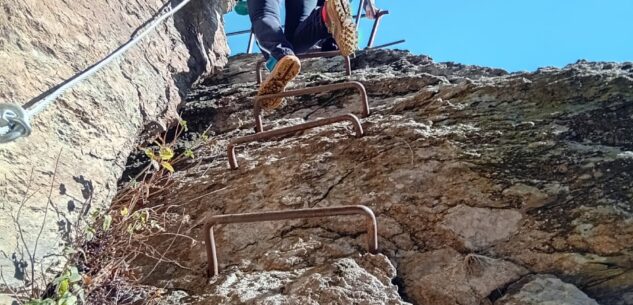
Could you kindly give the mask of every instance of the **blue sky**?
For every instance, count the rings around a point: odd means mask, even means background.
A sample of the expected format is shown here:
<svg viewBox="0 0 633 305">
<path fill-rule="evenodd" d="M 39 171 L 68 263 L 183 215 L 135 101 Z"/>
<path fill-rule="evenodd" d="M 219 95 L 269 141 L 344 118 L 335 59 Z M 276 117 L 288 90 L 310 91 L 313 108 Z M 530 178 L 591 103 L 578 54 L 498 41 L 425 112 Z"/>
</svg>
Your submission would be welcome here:
<svg viewBox="0 0 633 305">
<path fill-rule="evenodd" d="M 378 6 L 391 12 L 383 21 L 376 40 L 376 45 L 406 38 L 406 43 L 393 47 L 408 50 L 416 54 L 426 54 L 438 61 L 452 61 L 501 68 L 511 71 L 532 71 L 539 67 L 548 66 L 560 67 L 581 59 L 596 61 L 633 61 L 633 0 L 444 0 L 440 1 L 420 0 L 375 0 Z M 247 17 L 231 12 L 225 16 L 227 32 L 247 29 L 251 26 Z M 248 35 L 229 37 L 229 44 L 234 54 L 244 52 Z M 371 28 L 371 21 L 363 20 L 360 36 L 366 40 Z M 353 0 L 355 9 L 359 0 Z"/>
</svg>

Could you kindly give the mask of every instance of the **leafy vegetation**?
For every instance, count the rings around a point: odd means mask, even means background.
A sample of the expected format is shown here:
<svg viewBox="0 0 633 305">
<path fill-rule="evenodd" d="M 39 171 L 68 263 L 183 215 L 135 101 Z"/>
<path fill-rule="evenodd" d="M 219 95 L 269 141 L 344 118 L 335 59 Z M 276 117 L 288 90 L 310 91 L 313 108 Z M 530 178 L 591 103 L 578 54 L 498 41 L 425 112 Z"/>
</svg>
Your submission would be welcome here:
<svg viewBox="0 0 633 305">
<path fill-rule="evenodd" d="M 186 220 L 172 215 L 176 207 L 154 206 L 150 205 L 150 199 L 170 190 L 173 183 L 172 176 L 178 166 L 185 162 L 195 161 L 194 151 L 208 140 L 206 134 L 199 135 L 198 140 L 176 153 L 176 141 L 187 128 L 187 121 L 180 121 L 175 130 L 173 140 L 167 141 L 167 134 L 162 135 L 154 142 L 155 146 L 140 149 L 148 159 L 148 165 L 133 179 L 120 188 L 107 212 L 96 207 L 92 212 L 82 211 L 77 215 L 86 215 L 87 217 L 80 216 L 73 225 L 76 231 L 68 241 L 64 255 L 66 262 L 61 272 L 51 281 L 47 281 L 40 262 L 35 260 L 35 253 L 40 235 L 34 245 L 27 245 L 23 238 L 21 247 L 26 254 L 30 271 L 21 288 L 10 288 L 17 303 L 24 305 L 121 304 L 120 295 L 134 295 L 134 285 L 141 280 L 136 271 L 130 268 L 130 262 L 139 257 L 156 259 L 155 269 L 162 263 L 180 264 L 163 256 L 169 249 L 155 249 L 148 244 L 148 239 L 186 237 L 178 233 Z M 20 212 L 30 197 L 30 184 L 25 193 L 25 198 L 13 218 L 18 232 L 23 233 L 20 223 Z M 57 164 L 51 183 L 51 195 L 56 182 Z M 176 227 L 175 233 L 166 233 L 166 227 Z M 47 211 L 53 199 L 49 196 Z M 47 219 L 47 212 L 42 223 L 42 229 Z M 91 197 L 83 206 L 90 206 Z M 36 276 L 36 270 L 41 270 L 41 276 Z M 149 299 L 144 303 L 151 303 Z M 152 295 L 158 295 L 155 291 Z"/>
</svg>

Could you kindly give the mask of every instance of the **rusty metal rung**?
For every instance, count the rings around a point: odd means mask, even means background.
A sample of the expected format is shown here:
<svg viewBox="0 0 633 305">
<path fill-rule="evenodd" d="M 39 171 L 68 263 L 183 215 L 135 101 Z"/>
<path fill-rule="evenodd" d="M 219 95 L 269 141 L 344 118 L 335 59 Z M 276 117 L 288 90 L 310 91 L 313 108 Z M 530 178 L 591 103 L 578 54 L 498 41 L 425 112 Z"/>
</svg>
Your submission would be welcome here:
<svg viewBox="0 0 633 305">
<path fill-rule="evenodd" d="M 351 88 L 356 90 L 359 94 L 361 98 L 361 109 L 362 117 L 366 117 L 369 116 L 370 112 L 366 90 L 362 83 L 355 81 L 351 81 L 347 82 L 325 85 L 305 88 L 286 91 L 276 94 L 257 96 L 255 97 L 254 108 L 255 123 L 256 127 L 256 132 L 263 132 L 263 126 L 260 102 L 261 100 L 271 98 L 287 97 L 305 95 Z"/>
<path fill-rule="evenodd" d="M 246 223 L 269 221 L 306 218 L 311 218 L 335 216 L 346 215 L 362 215 L 366 217 L 367 235 L 367 252 L 374 254 L 378 253 L 377 232 L 377 223 L 376 218 L 372 210 L 366 206 L 360 205 L 346 206 L 320 208 L 291 210 L 283 211 L 275 211 L 251 213 L 219 215 L 211 217 L 205 225 L 204 230 L 208 265 L 207 274 L 210 277 L 216 277 L 219 273 L 217 254 L 213 230 L 214 225 L 221 224 Z"/>
<path fill-rule="evenodd" d="M 353 126 L 357 138 L 363 137 L 364 133 L 360 120 L 354 114 L 347 114 L 338 116 L 316 120 L 301 124 L 281 128 L 258 133 L 234 139 L 227 145 L 227 153 L 229 164 L 231 169 L 238 169 L 238 164 L 235 152 L 235 146 L 246 143 L 251 142 L 270 139 L 276 137 L 294 133 L 300 131 L 306 130 L 318 127 L 345 121 L 349 121 Z"/>
<path fill-rule="evenodd" d="M 341 55 L 340 51 L 336 50 L 331 51 L 314 52 L 299 54 L 295 55 L 300 59 L 321 58 L 335 57 Z"/>
<path fill-rule="evenodd" d="M 386 43 L 381 45 L 375 46 L 368 48 L 369 49 L 378 49 L 387 47 L 399 44 L 406 42 L 406 40 L 399 40 L 394 42 Z"/>
<path fill-rule="evenodd" d="M 324 58 L 335 57 L 341 55 L 339 50 L 333 51 L 319 52 L 315 52 L 300 54 L 295 55 L 300 59 L 320 58 Z M 256 65 L 256 80 L 257 84 L 261 84 L 263 77 L 263 67 L 266 61 L 265 59 L 260 59 Z M 346 74 L 347 76 L 351 76 L 351 61 L 349 56 L 345 56 L 344 59 Z"/>
<path fill-rule="evenodd" d="M 358 29 L 360 23 L 361 15 L 363 8 L 364 4 L 366 0 L 361 0 L 358 7 L 358 12 L 356 16 L 354 16 L 355 20 L 355 24 Z"/>
<path fill-rule="evenodd" d="M 366 48 L 371 48 L 373 45 L 377 31 L 381 21 L 382 17 L 389 14 L 389 10 L 382 10 L 377 12 L 372 28 L 368 43 Z"/>
</svg>

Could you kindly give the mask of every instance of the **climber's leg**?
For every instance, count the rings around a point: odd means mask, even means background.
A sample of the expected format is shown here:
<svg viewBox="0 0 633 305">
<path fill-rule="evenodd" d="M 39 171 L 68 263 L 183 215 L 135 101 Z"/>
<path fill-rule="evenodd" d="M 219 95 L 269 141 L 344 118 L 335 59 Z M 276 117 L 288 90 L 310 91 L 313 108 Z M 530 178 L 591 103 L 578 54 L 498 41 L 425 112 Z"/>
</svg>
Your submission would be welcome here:
<svg viewBox="0 0 633 305">
<path fill-rule="evenodd" d="M 258 42 L 259 46 L 267 60 L 266 66 L 272 71 L 267 78 L 261 85 L 257 95 L 263 95 L 279 93 L 284 91 L 289 82 L 297 76 L 300 70 L 300 61 L 294 54 L 293 48 L 286 38 L 281 27 L 280 14 L 280 8 L 281 0 L 248 0 L 249 15 L 252 23 L 252 27 Z M 273 98 L 259 101 L 263 109 L 273 109 L 279 107 L 283 101 L 283 98 Z"/>
<path fill-rule="evenodd" d="M 322 39 L 329 37 L 321 12 L 321 7 L 317 7 L 318 3 L 324 1 L 312 0 L 285 0 L 286 9 L 285 30 L 286 38 L 293 44 L 295 53 L 304 53 L 317 44 Z"/>
<path fill-rule="evenodd" d="M 281 25 L 280 10 L 281 0 L 248 0 L 248 7 L 249 15 L 252 25 L 252 29 L 260 48 L 267 59 L 271 56 L 275 59 L 278 60 L 287 55 L 294 55 L 293 47 L 291 43 L 287 40 Z"/>
<path fill-rule="evenodd" d="M 321 51 L 331 51 L 338 50 L 338 45 L 337 47 L 336 42 L 333 37 L 329 34 L 328 33 L 328 37 L 320 42 Z M 318 7 L 323 7 L 325 2 L 325 0 L 320 0 L 316 3 Z"/>
<path fill-rule="evenodd" d="M 300 1 L 286 0 L 286 5 L 288 10 L 292 8 L 297 14 L 302 16 L 301 19 L 295 18 L 290 21 L 301 20 L 292 33 L 288 31 L 288 16 L 286 19 L 286 37 L 292 42 L 295 52 L 302 53 L 311 48 L 320 41 L 333 38 L 335 39 L 337 45 L 341 47 L 341 53 L 346 56 L 354 53 L 357 47 L 357 37 L 356 28 L 352 18 L 351 8 L 348 0 L 330 0 L 324 1 L 306 0 Z M 290 23 L 291 26 L 295 24 Z"/>
<path fill-rule="evenodd" d="M 312 12 L 316 9 L 318 0 L 285 0 L 285 28 L 284 30 L 288 41 L 292 42 L 295 31 L 300 24 L 309 17 Z"/>
</svg>

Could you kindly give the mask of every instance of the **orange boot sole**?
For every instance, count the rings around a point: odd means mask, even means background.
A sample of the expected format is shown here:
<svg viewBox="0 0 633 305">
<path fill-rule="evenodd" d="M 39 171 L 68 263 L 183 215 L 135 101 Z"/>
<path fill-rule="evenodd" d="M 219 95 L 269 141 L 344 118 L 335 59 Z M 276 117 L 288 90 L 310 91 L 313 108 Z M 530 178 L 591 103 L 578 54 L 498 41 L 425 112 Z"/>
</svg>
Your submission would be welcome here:
<svg viewBox="0 0 633 305">
<path fill-rule="evenodd" d="M 358 47 L 358 36 L 356 26 L 352 19 L 352 11 L 348 0 L 327 0 L 325 4 L 329 21 L 328 29 L 334 38 L 342 55 L 347 56 L 354 54 Z"/>
<path fill-rule="evenodd" d="M 258 95 L 262 95 L 275 94 L 283 92 L 289 83 L 299 74 L 301 67 L 301 62 L 295 55 L 287 55 L 278 61 L 270 75 L 267 78 L 262 84 L 258 92 Z M 270 110 L 278 108 L 283 102 L 283 98 L 272 98 L 268 99 L 260 100 L 260 106 L 266 110 Z"/>
</svg>

